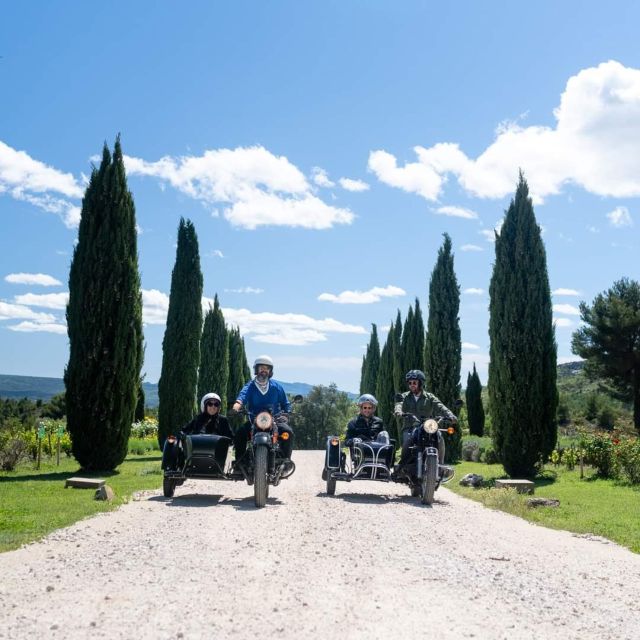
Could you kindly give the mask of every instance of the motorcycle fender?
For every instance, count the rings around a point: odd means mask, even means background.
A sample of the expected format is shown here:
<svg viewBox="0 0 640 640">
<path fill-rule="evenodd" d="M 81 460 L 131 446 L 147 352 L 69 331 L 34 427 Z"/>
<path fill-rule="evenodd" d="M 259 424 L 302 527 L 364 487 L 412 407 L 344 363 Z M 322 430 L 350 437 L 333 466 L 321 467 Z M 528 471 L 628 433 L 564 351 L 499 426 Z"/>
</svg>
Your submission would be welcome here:
<svg viewBox="0 0 640 640">
<path fill-rule="evenodd" d="M 327 469 L 340 470 L 341 450 L 340 444 L 339 440 L 336 444 L 332 444 L 332 440 L 338 440 L 334 435 L 327 438 L 325 462 L 325 466 Z"/>
<path fill-rule="evenodd" d="M 254 447 L 261 446 L 269 446 L 271 441 L 270 435 L 265 432 L 259 432 L 254 435 L 253 439 L 253 443 Z"/>
</svg>

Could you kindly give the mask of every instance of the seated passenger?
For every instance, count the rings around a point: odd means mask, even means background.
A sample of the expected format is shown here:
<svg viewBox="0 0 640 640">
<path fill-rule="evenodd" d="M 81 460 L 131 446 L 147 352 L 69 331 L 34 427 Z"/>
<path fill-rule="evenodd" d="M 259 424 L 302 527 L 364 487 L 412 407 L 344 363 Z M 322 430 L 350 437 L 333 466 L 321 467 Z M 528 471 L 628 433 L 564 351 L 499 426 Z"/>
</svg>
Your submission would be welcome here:
<svg viewBox="0 0 640 640">
<path fill-rule="evenodd" d="M 219 395 L 215 393 L 207 393 L 202 398 L 200 404 L 201 413 L 197 415 L 187 424 L 182 428 L 182 432 L 187 435 L 196 434 L 211 434 L 234 438 L 226 417 L 220 414 L 221 400 Z"/>
<path fill-rule="evenodd" d="M 359 415 L 352 419 L 348 424 L 345 439 L 345 446 L 351 447 L 355 438 L 364 441 L 376 441 L 385 444 L 389 444 L 389 437 L 388 433 L 385 429 L 382 419 L 374 415 L 378 403 L 375 397 L 370 394 L 362 394 L 357 402 L 359 409 Z"/>
</svg>

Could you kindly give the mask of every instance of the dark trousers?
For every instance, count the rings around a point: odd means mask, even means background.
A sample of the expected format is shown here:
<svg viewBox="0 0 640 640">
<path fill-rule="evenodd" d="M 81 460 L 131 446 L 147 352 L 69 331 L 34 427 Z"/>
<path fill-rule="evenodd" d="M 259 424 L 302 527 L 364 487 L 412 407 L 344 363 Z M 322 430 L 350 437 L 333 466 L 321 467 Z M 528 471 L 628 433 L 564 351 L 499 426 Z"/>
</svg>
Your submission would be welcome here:
<svg viewBox="0 0 640 640">
<path fill-rule="evenodd" d="M 246 422 L 237 429 L 234 436 L 235 459 L 239 460 L 245 455 L 251 432 L 251 423 Z M 280 447 L 285 458 L 291 458 L 293 445 L 294 433 L 290 426 L 279 423 L 278 428 L 279 434 L 288 433 L 289 437 L 285 440 L 280 437 L 279 440 Z"/>
</svg>

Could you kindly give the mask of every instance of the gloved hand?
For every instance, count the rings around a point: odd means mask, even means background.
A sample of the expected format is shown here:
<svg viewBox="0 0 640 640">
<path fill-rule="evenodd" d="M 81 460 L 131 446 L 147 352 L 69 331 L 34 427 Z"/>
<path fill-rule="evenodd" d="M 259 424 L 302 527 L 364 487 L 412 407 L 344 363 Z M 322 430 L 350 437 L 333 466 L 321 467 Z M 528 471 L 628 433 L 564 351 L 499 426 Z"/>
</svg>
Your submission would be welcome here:
<svg viewBox="0 0 640 640">
<path fill-rule="evenodd" d="M 358 437 L 356 437 L 352 439 L 352 443 L 355 444 L 360 444 L 362 441 L 362 439 Z"/>
</svg>

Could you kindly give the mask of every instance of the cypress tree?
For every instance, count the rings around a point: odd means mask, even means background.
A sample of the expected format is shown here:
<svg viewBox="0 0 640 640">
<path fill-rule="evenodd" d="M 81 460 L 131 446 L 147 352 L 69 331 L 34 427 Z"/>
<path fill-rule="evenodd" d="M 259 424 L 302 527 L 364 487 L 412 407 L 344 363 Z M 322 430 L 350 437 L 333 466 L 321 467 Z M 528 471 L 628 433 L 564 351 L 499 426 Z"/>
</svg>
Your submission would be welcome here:
<svg viewBox="0 0 640 640">
<path fill-rule="evenodd" d="M 134 201 L 128 189 L 119 135 L 115 143 L 113 157 L 105 143 L 99 169 L 94 168 L 83 199 L 80 226 L 69 274 L 69 300 L 66 312 L 70 351 L 69 359 L 64 376 L 66 391 L 67 427 L 71 437 L 73 455 L 84 470 L 112 470 L 124 460 L 128 449 L 128 440 L 137 400 L 143 354 L 142 309 Z"/>
<path fill-rule="evenodd" d="M 242 338 L 242 348 L 243 370 L 243 379 L 244 377 L 243 385 L 252 379 L 252 370 L 249 366 L 246 355 L 246 348 L 244 338 Z M 237 390 L 240 391 L 240 389 Z"/>
<path fill-rule="evenodd" d="M 244 352 L 239 327 L 231 329 L 229 336 L 229 374 L 227 388 L 227 401 L 229 405 L 232 405 L 245 382 L 244 371 Z"/>
<path fill-rule="evenodd" d="M 465 395 L 467 413 L 470 435 L 483 436 L 484 432 L 485 415 L 481 395 L 482 387 L 474 362 L 473 367 L 473 373 L 468 373 Z"/>
<path fill-rule="evenodd" d="M 143 387 L 143 377 L 141 377 L 139 381 L 136 406 L 134 415 L 134 419 L 137 423 L 145 419 L 145 395 Z"/>
<path fill-rule="evenodd" d="M 428 390 L 436 395 L 448 408 L 455 412 L 455 403 L 460 397 L 461 336 L 459 322 L 460 290 L 454 270 L 454 258 L 451 250 L 452 244 L 449 235 L 445 233 L 443 245 L 438 252 L 437 260 L 431 275 L 429 287 L 429 311 L 425 351 L 425 372 Z M 458 424 L 453 435 L 446 435 L 446 460 L 450 462 L 458 460 L 461 454 L 461 430 Z"/>
<path fill-rule="evenodd" d="M 365 394 L 364 388 L 366 380 L 367 363 L 366 352 L 363 356 L 361 368 L 361 373 L 359 391 L 360 395 Z M 369 350 L 369 346 L 367 344 L 367 351 Z"/>
<path fill-rule="evenodd" d="M 200 359 L 200 340 L 202 328 L 202 304 L 203 278 L 201 271 L 197 236 L 192 221 L 181 219 L 179 225 L 176 258 L 172 275 L 167 321 L 163 342 L 163 358 L 160 378 L 158 384 L 159 407 L 158 414 L 158 438 L 161 449 L 167 436 L 176 432 L 193 417 Z"/>
<path fill-rule="evenodd" d="M 377 410 L 378 416 L 382 419 L 392 438 L 395 437 L 395 420 L 393 416 L 394 402 L 393 354 L 394 350 L 394 342 L 393 321 L 381 354 L 379 367 L 375 390 L 375 395 L 378 401 L 378 406 Z"/>
<path fill-rule="evenodd" d="M 405 376 L 404 363 L 402 351 L 402 323 L 400 311 L 398 310 L 395 324 L 392 328 L 391 333 L 393 333 L 393 372 L 394 392 L 399 393 L 405 389 Z"/>
<path fill-rule="evenodd" d="M 521 171 L 515 197 L 511 202 L 500 233 L 496 234 L 494 267 L 490 285 L 490 318 L 489 322 L 490 356 L 488 388 L 492 420 L 492 435 L 496 452 L 509 476 L 533 477 L 540 462 L 546 460 L 555 446 L 557 436 L 556 409 L 558 403 L 556 384 L 556 346 L 545 250 L 526 183 Z"/>
<path fill-rule="evenodd" d="M 378 376 L 378 372 L 380 365 L 380 349 L 376 324 L 372 324 L 372 331 L 370 341 L 367 348 L 366 361 L 366 365 L 364 368 L 364 374 L 361 380 L 361 393 L 367 393 L 371 394 L 375 393 Z"/>
<path fill-rule="evenodd" d="M 412 365 L 415 360 L 413 351 L 414 349 L 412 342 L 413 342 L 413 330 L 414 314 L 412 306 L 410 306 L 403 328 L 401 345 L 402 363 L 402 368 L 405 373 L 410 370 L 418 367 L 413 367 Z"/>
<path fill-rule="evenodd" d="M 226 397 L 229 374 L 229 335 L 219 303 L 217 293 L 214 298 L 214 308 L 210 306 L 205 316 L 203 330 L 200 345 L 200 363 L 197 398 L 201 398 L 205 394 L 212 391 L 219 394 L 223 402 Z"/>
</svg>

